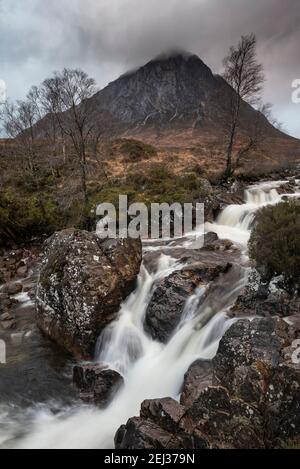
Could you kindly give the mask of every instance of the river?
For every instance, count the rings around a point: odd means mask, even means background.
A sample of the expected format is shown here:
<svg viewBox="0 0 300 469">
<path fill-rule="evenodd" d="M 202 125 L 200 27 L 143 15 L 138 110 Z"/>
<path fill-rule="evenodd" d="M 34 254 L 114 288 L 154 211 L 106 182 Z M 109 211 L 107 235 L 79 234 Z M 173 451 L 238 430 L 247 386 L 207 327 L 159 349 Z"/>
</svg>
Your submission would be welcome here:
<svg viewBox="0 0 300 469">
<path fill-rule="evenodd" d="M 146 399 L 159 398 L 168 396 L 178 399 L 183 381 L 183 377 L 189 366 L 197 359 L 212 359 L 216 354 L 220 340 L 236 319 L 230 319 L 225 312 L 232 306 L 247 282 L 248 267 L 247 246 L 256 211 L 264 205 L 277 203 L 284 197 L 275 190 L 285 182 L 279 181 L 250 186 L 245 193 L 245 204 L 227 206 L 215 222 L 206 224 L 206 231 L 217 233 L 221 239 L 231 239 L 241 250 L 241 261 L 225 276 L 221 285 L 198 307 L 199 299 L 203 293 L 199 288 L 186 304 L 180 325 L 167 344 L 162 344 L 151 339 L 144 331 L 143 322 L 154 284 L 174 271 L 182 268 L 182 264 L 172 255 L 172 249 L 166 250 L 161 247 L 161 243 L 144 246 L 145 253 L 151 249 L 157 252 L 163 251 L 157 258 L 156 268 L 149 270 L 143 262 L 136 291 L 123 303 L 118 320 L 107 328 L 99 338 L 95 354 L 95 361 L 103 362 L 124 375 L 125 385 L 115 397 L 114 401 L 104 411 L 84 405 L 75 399 L 69 405 L 51 401 L 40 406 L 34 404 L 25 408 L 13 403 L 0 407 L 0 448 L 114 448 L 114 436 L 119 427 L 131 417 L 139 414 L 141 402 Z M 189 241 L 185 239 L 182 245 L 186 247 Z"/>
</svg>

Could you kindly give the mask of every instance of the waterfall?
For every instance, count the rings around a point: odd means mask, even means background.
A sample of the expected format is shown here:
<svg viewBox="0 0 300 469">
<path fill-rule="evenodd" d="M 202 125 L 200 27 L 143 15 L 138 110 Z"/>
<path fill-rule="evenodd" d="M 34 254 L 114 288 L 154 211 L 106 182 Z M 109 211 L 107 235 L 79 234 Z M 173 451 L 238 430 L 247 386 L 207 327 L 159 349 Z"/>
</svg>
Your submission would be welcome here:
<svg viewBox="0 0 300 469">
<path fill-rule="evenodd" d="M 275 182 L 264 183 L 252 186 L 247 190 L 245 192 L 245 203 L 241 205 L 230 205 L 225 208 L 219 216 L 216 223 L 208 223 L 206 226 L 207 230 L 216 232 L 221 239 L 229 239 L 241 247 L 243 251 L 246 251 L 252 228 L 255 217 L 255 214 L 257 210 L 267 205 L 273 205 L 279 203 L 283 196 L 278 193 L 276 189 L 277 188 L 287 182 L 285 181 L 277 181 Z"/>
<path fill-rule="evenodd" d="M 100 336 L 96 349 L 96 361 L 103 362 L 124 375 L 125 384 L 113 401 L 104 411 L 82 405 L 55 414 L 46 409 L 37 411 L 29 432 L 23 438 L 8 445 L 23 448 L 114 448 L 114 436 L 120 425 L 125 424 L 130 417 L 138 415 L 141 403 L 145 399 L 160 398 L 168 396 L 178 399 L 180 393 L 184 375 L 190 365 L 197 359 L 212 359 L 215 355 L 222 337 L 235 320 L 227 318 L 226 311 L 235 301 L 245 285 L 247 277 L 247 264 L 235 266 L 229 273 L 225 274 L 212 292 L 206 292 L 200 288 L 187 300 L 180 324 L 167 344 L 163 344 L 151 339 L 145 332 L 143 326 L 146 311 L 155 283 L 181 267 L 175 258 L 161 254 L 155 272 L 150 273 L 143 263 L 136 291 L 123 303 L 118 320 L 109 326 Z M 260 207 L 280 201 L 280 197 L 276 189 L 278 182 L 254 186 L 248 189 L 245 195 L 245 204 L 226 207 L 215 223 L 206 223 L 206 230 L 216 232 L 220 238 L 229 239 L 240 246 L 245 254 L 255 213 Z"/>
</svg>

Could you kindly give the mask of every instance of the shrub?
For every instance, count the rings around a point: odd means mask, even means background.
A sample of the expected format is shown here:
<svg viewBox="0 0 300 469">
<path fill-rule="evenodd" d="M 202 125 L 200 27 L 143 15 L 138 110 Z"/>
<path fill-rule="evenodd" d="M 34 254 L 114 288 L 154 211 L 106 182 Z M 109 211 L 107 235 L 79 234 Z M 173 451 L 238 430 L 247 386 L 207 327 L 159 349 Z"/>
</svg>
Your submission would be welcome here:
<svg viewBox="0 0 300 469">
<path fill-rule="evenodd" d="M 105 184 L 98 190 L 95 186 L 90 193 L 90 199 L 89 214 L 90 226 L 95 226 L 96 220 L 95 209 L 98 204 L 109 202 L 118 208 L 119 196 L 121 194 L 128 195 L 128 204 L 136 202 L 145 203 L 149 209 L 151 203 L 192 203 L 199 199 L 205 197 L 209 194 L 208 181 L 194 173 L 185 173 L 178 175 L 173 174 L 165 164 L 153 164 L 143 172 L 134 172 L 128 173 L 126 178 L 122 181 L 118 180 L 110 181 Z"/>
<path fill-rule="evenodd" d="M 251 259 L 255 262 L 258 270 L 264 281 L 270 281 L 277 276 L 282 276 L 281 286 L 290 293 L 297 292 L 299 296 L 300 288 L 300 205 L 298 201 L 294 200 L 290 200 L 274 206 L 269 206 L 262 209 L 257 213 L 255 226 L 250 239 L 249 246 L 249 251 Z"/>
<path fill-rule="evenodd" d="M 56 229 L 60 228 L 62 222 L 61 215 L 55 202 L 47 195 L 43 193 L 38 193 L 28 196 L 20 196 L 9 190 L 0 193 L 0 242 L 7 240 L 13 239 L 18 242 L 26 241 L 33 236 L 44 234 L 50 234 Z"/>
<path fill-rule="evenodd" d="M 129 161 L 138 161 L 144 158 L 149 159 L 147 158 L 156 157 L 157 153 L 156 149 L 152 146 L 136 140 L 132 140 L 128 139 L 123 141 L 120 148 L 121 152 L 125 155 Z"/>
</svg>

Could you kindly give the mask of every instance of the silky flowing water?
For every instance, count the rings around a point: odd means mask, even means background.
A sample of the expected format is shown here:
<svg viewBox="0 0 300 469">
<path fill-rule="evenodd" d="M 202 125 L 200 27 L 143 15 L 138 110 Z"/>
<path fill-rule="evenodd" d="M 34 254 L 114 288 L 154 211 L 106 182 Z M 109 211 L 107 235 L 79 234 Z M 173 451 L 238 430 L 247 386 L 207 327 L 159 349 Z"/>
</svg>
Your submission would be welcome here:
<svg viewBox="0 0 300 469">
<path fill-rule="evenodd" d="M 235 320 L 227 317 L 226 312 L 235 301 L 247 281 L 247 246 L 256 211 L 264 205 L 278 203 L 282 198 L 275 189 L 282 185 L 281 181 L 252 186 L 245 192 L 245 204 L 227 206 L 215 222 L 206 224 L 206 231 L 215 231 L 221 239 L 230 239 L 240 247 L 242 261 L 223 277 L 215 289 L 202 301 L 203 289 L 199 288 L 188 300 L 185 306 L 180 324 L 167 344 L 162 344 L 151 339 L 144 331 L 143 324 L 147 307 L 156 282 L 183 267 L 172 255 L 161 254 L 153 271 L 149 272 L 144 264 L 142 265 L 136 290 L 122 305 L 118 320 L 107 328 L 99 338 L 95 353 L 95 361 L 103 362 L 124 375 L 125 384 L 108 408 L 101 410 L 76 402 L 72 405 L 64 407 L 54 402 L 38 407 L 34 405 L 21 409 L 14 405 L 0 408 L 0 447 L 33 448 L 113 448 L 115 432 L 131 417 L 138 415 L 142 400 L 169 396 L 178 399 L 183 381 L 183 377 L 189 366 L 197 359 L 211 359 L 215 356 L 221 338 Z M 153 247 L 145 245 L 145 250 L 164 250 L 160 243 Z M 188 240 L 184 240 L 182 246 L 187 247 Z"/>
</svg>

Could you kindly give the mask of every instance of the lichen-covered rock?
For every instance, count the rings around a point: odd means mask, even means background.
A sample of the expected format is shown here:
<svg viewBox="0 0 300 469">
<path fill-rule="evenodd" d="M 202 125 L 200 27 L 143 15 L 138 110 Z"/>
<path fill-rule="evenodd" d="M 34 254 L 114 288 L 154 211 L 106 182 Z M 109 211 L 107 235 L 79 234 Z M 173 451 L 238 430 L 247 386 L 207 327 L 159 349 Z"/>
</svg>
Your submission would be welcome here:
<svg viewBox="0 0 300 469">
<path fill-rule="evenodd" d="M 192 436 L 194 441 L 194 447 L 197 449 L 207 448 L 211 449 L 218 448 L 232 448 L 241 449 L 264 448 L 264 431 L 262 418 L 258 410 L 254 410 L 243 400 L 231 397 L 227 389 L 223 387 L 210 387 L 205 389 L 194 403 L 192 407 L 189 408 L 181 422 L 181 429 Z"/>
<path fill-rule="evenodd" d="M 239 321 L 231 328 L 221 341 L 218 353 L 214 360 L 214 370 L 213 383 L 225 385 L 231 395 L 239 398 L 251 405 L 251 409 L 257 409 L 264 417 L 265 434 L 264 438 L 266 447 L 280 447 L 285 441 L 297 439 L 300 443 L 300 361 L 295 354 L 300 346 L 299 332 L 283 320 L 275 317 L 255 319 L 251 322 L 246 320 Z"/>
<path fill-rule="evenodd" d="M 213 370 L 212 382 L 205 387 L 201 378 L 203 363 L 199 361 L 194 363 L 186 374 L 180 404 L 170 398 L 143 402 L 139 418 L 131 419 L 117 432 L 116 445 L 118 449 L 141 448 L 175 448 L 190 448 L 195 449 L 234 448 L 240 449 L 296 447 L 300 445 L 300 339 L 299 330 L 278 318 L 260 318 L 252 321 L 242 320 L 235 323 L 222 339 L 218 352 L 212 364 Z"/>
<path fill-rule="evenodd" d="M 173 273 L 168 277 L 160 281 L 156 286 L 146 312 L 144 328 L 150 334 L 152 338 L 165 343 L 169 340 L 179 324 L 182 316 L 187 299 L 194 294 L 197 288 L 202 288 L 203 292 L 202 300 L 204 300 L 205 295 L 211 282 L 218 278 L 220 274 L 225 273 L 230 269 L 231 264 L 225 261 L 216 262 L 212 261 L 203 262 L 199 262 Z"/>
<path fill-rule="evenodd" d="M 113 399 L 114 395 L 118 392 L 124 383 L 124 379 L 119 373 L 114 370 L 108 369 L 105 365 L 97 364 L 88 365 L 75 366 L 73 370 L 73 382 L 80 392 L 80 396 L 85 402 L 97 405 L 101 408 L 105 408 Z"/>
<path fill-rule="evenodd" d="M 260 284 L 254 288 L 254 291 L 245 290 L 241 296 L 240 296 L 231 310 L 231 315 L 240 317 L 244 315 L 249 316 L 249 315 L 266 317 L 271 316 L 287 317 L 299 314 L 300 308 L 300 297 L 296 295 L 292 297 L 286 293 L 280 290 L 270 291 L 269 286 L 265 284 Z"/>
<path fill-rule="evenodd" d="M 73 229 L 69 229 L 56 233 L 46 241 L 44 254 L 41 266 L 36 296 L 37 314 L 37 324 L 46 335 L 77 357 L 90 359 L 93 354 L 95 344 L 100 333 L 108 324 L 116 318 L 122 301 L 133 291 L 142 260 L 141 240 L 123 239 L 102 241 L 95 234 Z"/>
<path fill-rule="evenodd" d="M 212 384 L 212 365 L 211 361 L 207 360 L 203 360 L 199 359 L 191 365 L 184 377 L 184 382 L 181 395 L 180 403 L 186 407 L 190 407 L 199 396 L 204 389 Z"/>
</svg>

